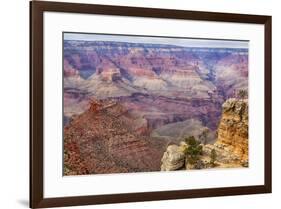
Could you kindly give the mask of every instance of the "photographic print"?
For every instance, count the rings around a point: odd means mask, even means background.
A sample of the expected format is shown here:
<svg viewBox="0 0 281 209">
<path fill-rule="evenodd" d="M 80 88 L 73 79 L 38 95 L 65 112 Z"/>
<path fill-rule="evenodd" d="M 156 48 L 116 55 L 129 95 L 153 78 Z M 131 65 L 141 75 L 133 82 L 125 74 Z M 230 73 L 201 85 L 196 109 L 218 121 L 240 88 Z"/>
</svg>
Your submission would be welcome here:
<svg viewBox="0 0 281 209">
<path fill-rule="evenodd" d="M 95 34 L 63 32 L 63 130 L 64 150 L 63 175 L 107 174 L 116 173 L 127 173 L 157 171 L 162 172 L 167 171 L 230 168 L 248 168 L 248 58 L 249 42 L 245 40 L 226 40 L 168 37 L 160 37 L 129 35 Z"/>
<path fill-rule="evenodd" d="M 268 193 L 272 193 L 272 24 L 272 16 L 167 9 L 41 1 L 30 1 L 30 8 L 30 166 L 30 208 L 57 207 L 167 200 L 175 199 Z"/>
</svg>

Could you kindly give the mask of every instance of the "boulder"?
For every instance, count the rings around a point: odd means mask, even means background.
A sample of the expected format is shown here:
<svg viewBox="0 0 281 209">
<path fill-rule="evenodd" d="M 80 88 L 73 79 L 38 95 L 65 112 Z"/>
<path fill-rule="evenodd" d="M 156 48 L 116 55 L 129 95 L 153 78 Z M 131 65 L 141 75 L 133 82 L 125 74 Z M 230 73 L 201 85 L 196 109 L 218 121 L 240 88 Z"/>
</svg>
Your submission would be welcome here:
<svg viewBox="0 0 281 209">
<path fill-rule="evenodd" d="M 179 146 L 175 145 L 171 145 L 169 146 L 168 146 L 166 151 L 163 156 L 161 160 L 162 164 L 161 167 L 161 171 L 171 171 L 178 170 L 184 167 L 185 159 L 185 155 L 183 151 L 181 150 Z"/>
</svg>

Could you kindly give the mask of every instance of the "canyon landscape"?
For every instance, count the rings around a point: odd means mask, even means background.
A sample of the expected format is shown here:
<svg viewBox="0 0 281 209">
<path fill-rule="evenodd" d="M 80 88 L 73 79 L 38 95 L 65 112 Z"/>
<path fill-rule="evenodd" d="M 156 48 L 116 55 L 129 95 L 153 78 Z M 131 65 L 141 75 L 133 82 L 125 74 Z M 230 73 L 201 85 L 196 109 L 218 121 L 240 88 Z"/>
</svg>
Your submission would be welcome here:
<svg viewBox="0 0 281 209">
<path fill-rule="evenodd" d="M 64 175 L 78 175 L 180 170 L 248 167 L 248 42 L 220 40 L 196 39 L 185 39 L 158 37 L 141 37 L 135 36 L 64 33 L 63 50 L 63 105 Z"/>
</svg>

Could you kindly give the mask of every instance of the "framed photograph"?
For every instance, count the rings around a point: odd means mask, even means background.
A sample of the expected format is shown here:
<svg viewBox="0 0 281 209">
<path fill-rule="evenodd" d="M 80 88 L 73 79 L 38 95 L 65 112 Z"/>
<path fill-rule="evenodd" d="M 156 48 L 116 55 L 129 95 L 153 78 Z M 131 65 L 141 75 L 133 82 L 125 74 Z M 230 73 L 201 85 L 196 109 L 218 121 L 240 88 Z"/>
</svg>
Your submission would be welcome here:
<svg viewBox="0 0 281 209">
<path fill-rule="evenodd" d="M 30 207 L 34 208 L 144 201 L 265 193 L 271 193 L 271 17 L 267 16 L 175 10 L 66 3 L 32 1 L 30 5 L 30 166 Z"/>
</svg>

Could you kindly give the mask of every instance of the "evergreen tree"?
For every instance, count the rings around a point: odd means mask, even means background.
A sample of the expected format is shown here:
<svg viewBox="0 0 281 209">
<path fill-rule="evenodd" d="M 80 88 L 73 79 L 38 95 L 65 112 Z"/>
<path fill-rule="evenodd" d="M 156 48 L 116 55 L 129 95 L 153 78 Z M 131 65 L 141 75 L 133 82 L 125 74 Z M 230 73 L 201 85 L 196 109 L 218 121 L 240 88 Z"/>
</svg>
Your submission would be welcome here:
<svg viewBox="0 0 281 209">
<path fill-rule="evenodd" d="M 200 141 L 196 140 L 194 136 L 189 136 L 191 137 L 186 138 L 185 141 L 187 144 L 188 145 L 184 152 L 185 152 L 187 160 L 187 162 L 193 165 L 197 163 L 199 159 L 200 155 L 204 154 L 203 153 L 203 148 L 201 144 L 200 146 Z"/>
</svg>

